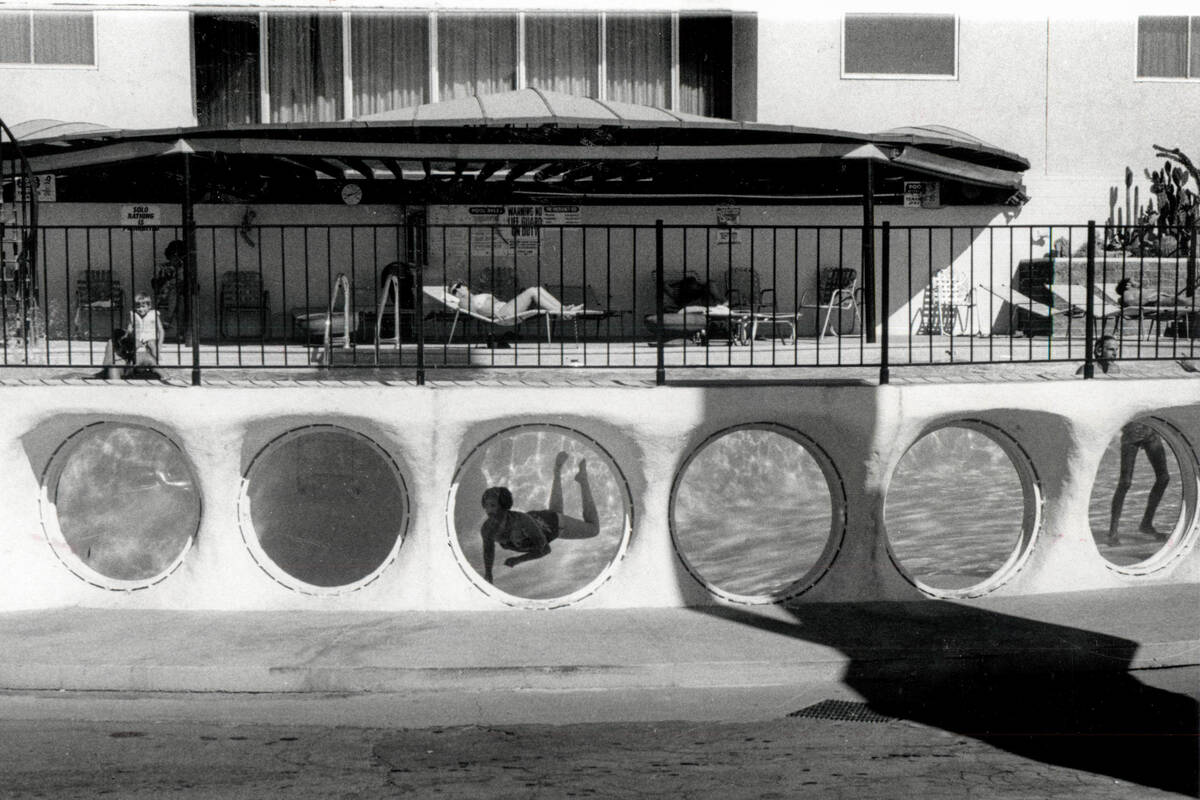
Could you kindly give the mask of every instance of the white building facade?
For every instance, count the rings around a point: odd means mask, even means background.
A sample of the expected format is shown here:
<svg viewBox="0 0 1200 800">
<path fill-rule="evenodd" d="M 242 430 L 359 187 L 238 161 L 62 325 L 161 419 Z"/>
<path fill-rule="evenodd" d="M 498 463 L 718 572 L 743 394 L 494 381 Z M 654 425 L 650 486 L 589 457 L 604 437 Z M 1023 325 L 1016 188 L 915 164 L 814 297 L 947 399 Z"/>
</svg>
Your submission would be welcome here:
<svg viewBox="0 0 1200 800">
<path fill-rule="evenodd" d="M 1110 214 L 1108 188 L 1122 183 L 1126 166 L 1138 177 L 1157 163 L 1152 144 L 1188 149 L 1200 124 L 1200 16 L 1129 16 L 1122 18 L 1011 18 L 962 14 L 828 14 L 810 17 L 751 5 L 628 11 L 508 11 L 384 6 L 358 1 L 328 12 L 328 4 L 240 8 L 71 6 L 71 10 L 9 3 L 0 14 L 0 117 L 10 124 L 42 118 L 95 122 L 123 129 L 351 119 L 423 103 L 530 87 L 738 120 L 871 132 L 919 123 L 953 127 L 1028 158 L 1027 192 L 1031 199 L 1018 221 L 1037 224 L 1103 220 Z"/>
</svg>

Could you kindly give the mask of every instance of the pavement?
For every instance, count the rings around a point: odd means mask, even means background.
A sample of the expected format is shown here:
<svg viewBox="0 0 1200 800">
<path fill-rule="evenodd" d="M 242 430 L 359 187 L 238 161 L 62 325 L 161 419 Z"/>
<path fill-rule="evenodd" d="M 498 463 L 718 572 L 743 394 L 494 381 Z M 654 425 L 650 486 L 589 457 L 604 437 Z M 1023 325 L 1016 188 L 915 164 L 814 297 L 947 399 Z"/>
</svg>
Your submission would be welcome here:
<svg viewBox="0 0 1200 800">
<path fill-rule="evenodd" d="M 0 690 L 112 691 L 121 692 L 389 693 L 710 690 L 903 679 L 915 675 L 1119 672 L 1200 664 L 1200 584 L 1145 586 L 1114 590 L 987 598 L 969 602 L 933 601 L 657 609 L 454 612 L 171 611 L 69 608 L 0 613 Z"/>
</svg>

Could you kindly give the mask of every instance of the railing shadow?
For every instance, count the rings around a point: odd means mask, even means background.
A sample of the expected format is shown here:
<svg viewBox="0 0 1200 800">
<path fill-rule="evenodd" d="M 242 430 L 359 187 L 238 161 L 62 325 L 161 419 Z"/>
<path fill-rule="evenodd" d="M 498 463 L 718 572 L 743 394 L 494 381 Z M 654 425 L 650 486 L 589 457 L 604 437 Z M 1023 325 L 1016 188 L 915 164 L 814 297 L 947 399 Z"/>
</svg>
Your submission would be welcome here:
<svg viewBox="0 0 1200 800">
<path fill-rule="evenodd" d="M 851 659 L 841 681 L 858 692 L 877 713 L 965 735 L 1027 759 L 1103 775 L 1148 787 L 1195 796 L 1200 792 L 1200 704 L 1188 696 L 1148 686 L 1126 671 L 1137 651 L 1137 643 L 1120 637 L 943 602 L 875 603 L 795 606 L 782 621 L 738 608 L 697 608 L 693 610 L 837 649 Z"/>
</svg>

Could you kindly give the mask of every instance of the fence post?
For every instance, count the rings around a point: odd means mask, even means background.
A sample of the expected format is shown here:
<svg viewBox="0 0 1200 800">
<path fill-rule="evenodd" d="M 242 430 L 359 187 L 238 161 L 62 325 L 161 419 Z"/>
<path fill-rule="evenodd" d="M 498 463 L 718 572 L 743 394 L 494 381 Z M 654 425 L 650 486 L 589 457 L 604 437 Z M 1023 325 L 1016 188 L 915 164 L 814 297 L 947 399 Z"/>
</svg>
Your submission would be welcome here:
<svg viewBox="0 0 1200 800">
<path fill-rule="evenodd" d="M 417 345 L 417 363 L 416 382 L 419 387 L 425 385 L 424 333 L 423 292 L 423 280 L 424 264 L 412 263 L 410 267 L 413 279 L 412 283 L 413 287 L 414 323 Z M 400 321 L 398 318 L 396 334 L 399 341 L 400 334 Z M 401 303 L 398 295 L 396 300 L 397 306 Z"/>
<path fill-rule="evenodd" d="M 200 375 L 199 321 L 198 306 L 198 281 L 196 229 L 191 181 L 191 154 L 186 151 L 183 155 L 183 232 L 186 245 L 185 278 L 182 288 L 187 295 L 184 307 L 187 312 L 187 336 L 190 340 L 192 355 L 191 386 L 199 386 L 201 382 Z"/>
<path fill-rule="evenodd" d="M 1093 351 L 1094 347 L 1093 339 L 1095 334 L 1094 327 L 1095 264 L 1096 224 L 1094 220 L 1089 220 L 1087 234 L 1086 284 L 1087 288 L 1085 303 L 1085 359 L 1083 371 L 1083 379 L 1090 379 L 1094 377 Z"/>
<path fill-rule="evenodd" d="M 662 219 L 657 219 L 655 227 L 655 272 L 657 351 L 656 385 L 663 386 L 666 382 L 665 370 L 664 293 L 664 256 L 663 251 L 664 229 L 664 223 Z"/>
<path fill-rule="evenodd" d="M 1189 298 L 1194 297 L 1196 288 L 1197 238 L 1197 225 L 1192 225 L 1190 232 L 1190 244 L 1188 257 L 1186 267 L 1187 282 L 1186 287 L 1186 293 Z"/>
<path fill-rule="evenodd" d="M 882 224 L 881 257 L 882 264 L 881 275 L 881 284 L 882 304 L 885 309 L 889 308 L 890 286 L 890 222 L 885 220 Z M 890 380 L 889 367 L 889 336 L 887 316 L 885 312 L 881 328 L 881 348 L 879 382 L 882 386 L 888 384 Z"/>
</svg>

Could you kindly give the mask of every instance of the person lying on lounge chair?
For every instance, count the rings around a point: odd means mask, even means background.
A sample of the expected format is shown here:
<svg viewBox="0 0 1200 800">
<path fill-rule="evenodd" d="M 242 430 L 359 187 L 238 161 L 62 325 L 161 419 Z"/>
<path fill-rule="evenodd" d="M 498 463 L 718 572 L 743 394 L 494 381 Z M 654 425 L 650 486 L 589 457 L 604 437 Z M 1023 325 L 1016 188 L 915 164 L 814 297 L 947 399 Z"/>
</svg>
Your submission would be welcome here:
<svg viewBox="0 0 1200 800">
<path fill-rule="evenodd" d="M 1138 281 L 1133 278 L 1124 278 L 1116 284 L 1115 290 L 1120 300 L 1121 308 L 1155 306 L 1174 306 L 1179 305 L 1179 300 L 1176 296 L 1168 294 L 1144 295 Z"/>
<path fill-rule="evenodd" d="M 450 285 L 448 292 L 474 313 L 495 319 L 511 319 L 533 308 L 539 308 L 569 318 L 583 310 L 583 305 L 564 305 L 545 288 L 538 286 L 526 288 L 510 301 L 500 301 L 493 294 L 482 292 L 472 292 L 462 280 Z"/>
</svg>

